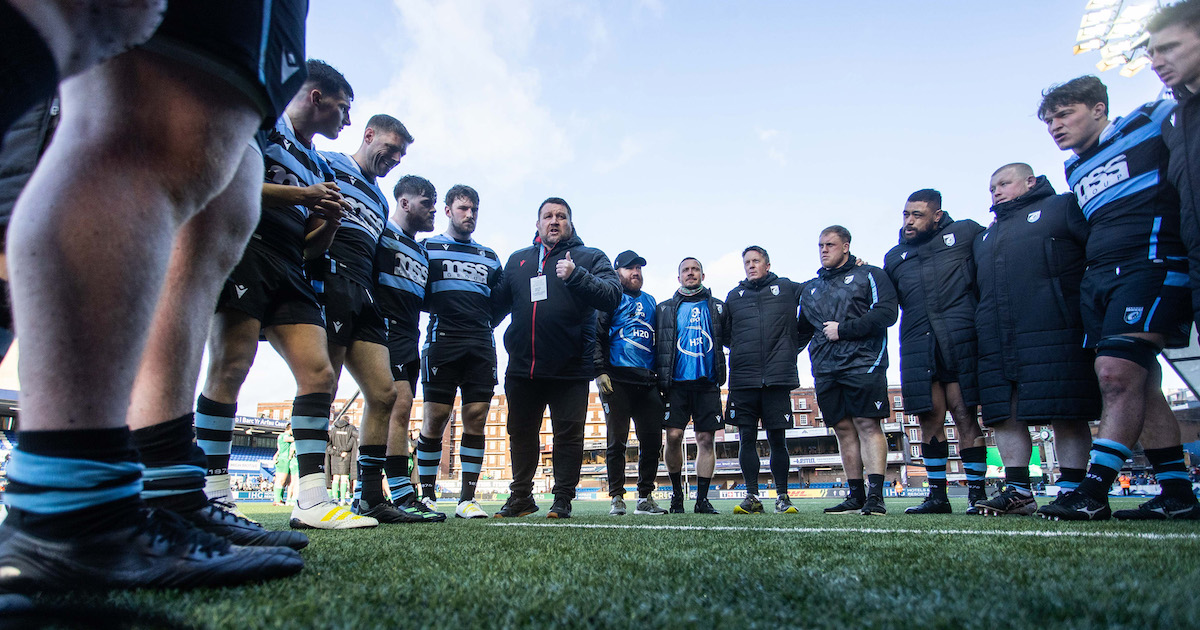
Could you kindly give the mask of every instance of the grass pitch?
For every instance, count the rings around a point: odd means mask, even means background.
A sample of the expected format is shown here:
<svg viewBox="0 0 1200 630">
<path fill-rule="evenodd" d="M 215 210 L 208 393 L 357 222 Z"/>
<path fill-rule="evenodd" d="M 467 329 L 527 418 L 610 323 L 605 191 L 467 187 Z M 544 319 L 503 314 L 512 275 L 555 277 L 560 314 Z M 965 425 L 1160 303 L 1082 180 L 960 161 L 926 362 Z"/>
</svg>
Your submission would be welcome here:
<svg viewBox="0 0 1200 630">
<path fill-rule="evenodd" d="M 716 501 L 722 515 L 607 516 L 607 502 L 576 502 L 574 518 L 561 522 L 544 518 L 550 503 L 541 501 L 541 512 L 522 519 L 485 519 L 336 532 L 311 532 L 305 570 L 295 578 L 238 588 L 40 597 L 39 604 L 116 609 L 142 618 L 143 627 L 270 628 L 554 627 L 973 628 L 1040 627 L 1065 628 L 1175 628 L 1200 626 L 1200 523 L 1054 523 L 1026 517 L 985 518 L 964 516 L 965 500 L 954 500 L 956 515 L 908 516 L 901 512 L 918 499 L 889 499 L 887 516 L 826 516 L 820 511 L 838 500 L 796 500 L 800 515 L 733 515 L 734 501 Z M 288 509 L 246 503 L 242 510 L 272 528 L 287 527 Z M 1113 499 L 1114 509 L 1136 505 L 1137 499 Z M 115 619 L 121 615 L 101 610 L 92 619 Z"/>
</svg>

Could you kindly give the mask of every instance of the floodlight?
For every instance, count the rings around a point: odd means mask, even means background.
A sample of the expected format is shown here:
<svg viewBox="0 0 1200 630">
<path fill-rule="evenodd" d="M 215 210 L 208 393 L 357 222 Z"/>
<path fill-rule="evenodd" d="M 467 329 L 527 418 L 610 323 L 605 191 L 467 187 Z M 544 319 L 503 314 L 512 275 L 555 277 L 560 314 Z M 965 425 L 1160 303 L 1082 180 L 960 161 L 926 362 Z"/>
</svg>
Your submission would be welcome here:
<svg viewBox="0 0 1200 630">
<path fill-rule="evenodd" d="M 1148 19 L 1159 5 L 1161 0 L 1090 0 L 1086 4 L 1073 50 L 1074 54 L 1098 50 L 1102 56 L 1096 67 L 1102 72 L 1120 67 L 1122 76 L 1131 76 L 1150 64 L 1144 52 L 1150 35 L 1145 30 Z"/>
</svg>

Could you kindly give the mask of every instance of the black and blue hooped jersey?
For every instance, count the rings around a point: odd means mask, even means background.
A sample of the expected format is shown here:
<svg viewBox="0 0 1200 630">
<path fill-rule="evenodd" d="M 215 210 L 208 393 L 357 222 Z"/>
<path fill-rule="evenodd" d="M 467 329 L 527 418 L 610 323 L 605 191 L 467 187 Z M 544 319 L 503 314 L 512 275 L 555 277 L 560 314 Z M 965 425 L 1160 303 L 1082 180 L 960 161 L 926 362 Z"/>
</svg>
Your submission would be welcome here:
<svg viewBox="0 0 1200 630">
<path fill-rule="evenodd" d="M 387 221 L 376 250 L 375 261 L 376 274 L 375 292 L 376 302 L 389 324 L 389 342 L 397 338 L 402 345 L 410 346 L 411 356 L 408 360 L 416 360 L 419 335 L 419 317 L 426 294 L 426 284 L 429 274 L 428 259 L 423 246 L 405 233 L 391 221 Z"/>
<path fill-rule="evenodd" d="M 335 175 L 337 184 L 350 209 L 344 212 L 341 223 L 327 252 L 325 264 L 328 271 L 343 274 L 368 288 L 372 283 L 372 272 L 375 252 L 386 223 L 389 209 L 386 197 L 375 181 L 365 179 L 358 164 L 350 155 L 321 151 L 320 155 L 328 161 Z"/>
<path fill-rule="evenodd" d="M 676 337 L 675 358 L 672 378 L 674 382 L 704 380 L 716 382 L 714 365 L 715 361 L 714 352 L 720 351 L 712 335 L 713 325 L 707 301 L 680 302 L 676 312 Z"/>
<path fill-rule="evenodd" d="M 1183 260 L 1186 254 L 1180 235 L 1179 196 L 1167 180 L 1168 151 L 1162 136 L 1162 125 L 1175 108 L 1175 101 L 1163 100 L 1143 105 L 1129 115 L 1112 121 L 1105 129 L 1094 147 L 1066 161 L 1065 169 L 1067 181 L 1090 225 L 1090 234 L 1086 246 L 1086 255 L 1089 267 L 1128 264 L 1143 261 Z"/>
<path fill-rule="evenodd" d="M 650 371 L 654 371 L 654 352 L 657 302 L 650 294 L 642 292 L 635 296 L 623 292 L 620 305 L 611 315 L 608 334 L 608 363 L 615 367 L 643 368 Z"/>
<path fill-rule="evenodd" d="M 264 183 L 305 187 L 334 179 L 334 174 L 328 163 L 316 150 L 304 146 L 297 139 L 289 117 L 285 113 L 277 120 L 274 129 L 258 131 L 258 143 L 262 150 L 265 168 Z M 296 264 L 303 264 L 303 246 L 306 222 L 310 212 L 305 206 L 263 206 L 259 223 L 250 241 L 250 246 L 261 247 Z"/>
<path fill-rule="evenodd" d="M 422 241 L 429 260 L 429 270 L 425 308 L 430 314 L 426 340 L 426 345 L 437 342 L 440 337 L 464 337 L 493 339 L 491 295 L 501 278 L 502 266 L 495 251 L 472 240 L 463 242 L 443 234 Z"/>
</svg>

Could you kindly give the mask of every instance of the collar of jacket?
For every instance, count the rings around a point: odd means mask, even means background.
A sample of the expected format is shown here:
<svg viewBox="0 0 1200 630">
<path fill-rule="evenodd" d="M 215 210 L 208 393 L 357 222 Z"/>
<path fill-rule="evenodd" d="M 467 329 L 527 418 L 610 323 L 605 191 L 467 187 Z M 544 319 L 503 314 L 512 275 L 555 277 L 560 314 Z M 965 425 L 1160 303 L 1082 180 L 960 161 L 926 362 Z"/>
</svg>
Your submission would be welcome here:
<svg viewBox="0 0 1200 630">
<path fill-rule="evenodd" d="M 583 246 L 583 241 L 578 237 L 577 233 L 573 233 L 570 237 L 564 240 L 560 240 L 554 247 L 550 248 L 548 255 L 553 254 L 563 249 L 569 249 L 574 247 Z M 542 245 L 542 243 L 539 235 L 535 233 L 532 243 L 536 246 Z"/>
<path fill-rule="evenodd" d="M 756 280 L 743 280 L 738 284 L 744 288 L 757 289 L 776 281 L 778 277 L 775 273 L 769 272 L 764 276 Z"/>
<path fill-rule="evenodd" d="M 1045 175 L 1037 177 L 1034 187 L 1021 196 L 1011 200 L 993 205 L 991 209 L 998 219 L 1019 211 L 1036 202 L 1043 200 L 1056 194 L 1055 190 Z"/>
<path fill-rule="evenodd" d="M 840 267 L 832 269 L 826 269 L 822 266 L 818 271 L 818 276 L 822 278 L 828 278 L 843 274 L 852 269 L 857 265 L 857 258 L 852 254 L 850 254 L 846 262 Z"/>
<path fill-rule="evenodd" d="M 942 217 L 932 230 L 927 233 L 918 235 L 913 241 L 906 241 L 904 237 L 904 227 L 900 228 L 899 233 L 899 245 L 918 246 L 930 241 L 939 233 L 954 222 L 952 218 L 947 212 L 943 212 Z"/>
</svg>

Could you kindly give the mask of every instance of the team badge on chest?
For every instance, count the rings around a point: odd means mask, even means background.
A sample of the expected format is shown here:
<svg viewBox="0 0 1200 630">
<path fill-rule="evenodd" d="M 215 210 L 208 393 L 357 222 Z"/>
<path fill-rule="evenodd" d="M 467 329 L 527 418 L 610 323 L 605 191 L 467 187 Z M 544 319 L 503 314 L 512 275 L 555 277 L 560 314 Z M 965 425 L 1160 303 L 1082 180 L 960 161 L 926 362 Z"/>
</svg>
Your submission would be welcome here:
<svg viewBox="0 0 1200 630">
<path fill-rule="evenodd" d="M 952 246 L 956 243 L 954 234 L 943 235 L 943 240 L 948 247 Z"/>
</svg>

